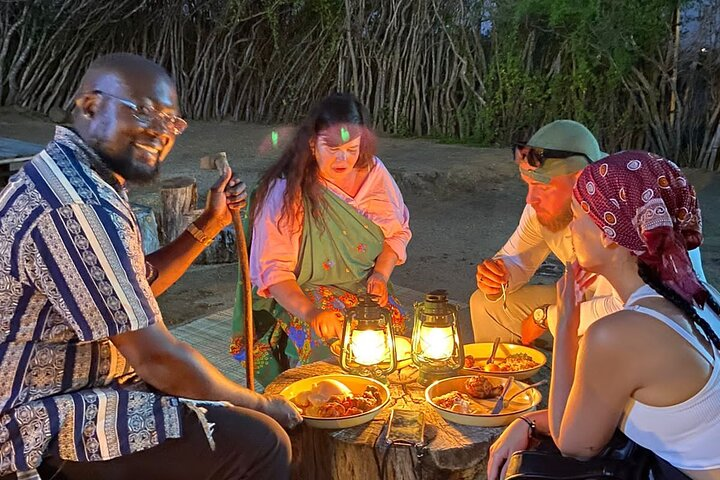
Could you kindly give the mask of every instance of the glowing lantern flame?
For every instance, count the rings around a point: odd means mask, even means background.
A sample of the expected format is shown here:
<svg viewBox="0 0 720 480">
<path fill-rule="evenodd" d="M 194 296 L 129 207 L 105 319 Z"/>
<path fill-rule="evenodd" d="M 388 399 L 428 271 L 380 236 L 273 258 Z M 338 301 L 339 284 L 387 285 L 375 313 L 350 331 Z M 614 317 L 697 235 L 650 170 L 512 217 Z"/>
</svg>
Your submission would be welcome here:
<svg viewBox="0 0 720 480">
<path fill-rule="evenodd" d="M 426 357 L 437 360 L 444 360 L 448 359 L 453 355 L 455 344 L 454 332 L 452 327 L 431 327 L 423 326 L 420 335 L 420 340 L 421 354 Z"/>
<path fill-rule="evenodd" d="M 362 331 L 353 331 L 352 338 L 350 346 L 356 362 L 363 365 L 375 365 L 385 360 L 388 355 L 388 351 L 385 333 L 381 330 L 366 330 Z"/>
</svg>

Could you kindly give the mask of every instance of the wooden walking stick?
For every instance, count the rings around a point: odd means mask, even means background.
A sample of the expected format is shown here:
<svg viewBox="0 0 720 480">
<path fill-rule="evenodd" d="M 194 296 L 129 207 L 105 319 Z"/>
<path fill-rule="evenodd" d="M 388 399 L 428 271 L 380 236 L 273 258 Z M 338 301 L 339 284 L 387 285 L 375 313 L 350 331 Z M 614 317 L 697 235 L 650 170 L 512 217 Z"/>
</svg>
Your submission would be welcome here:
<svg viewBox="0 0 720 480">
<path fill-rule="evenodd" d="M 254 329 L 252 311 L 252 293 L 250 279 L 247 244 L 241 219 L 240 211 L 232 210 L 232 221 L 236 236 L 236 243 L 238 262 L 238 274 L 243 284 L 243 288 L 244 308 L 243 312 L 244 318 L 244 330 L 246 346 L 246 387 L 254 392 L 254 359 L 253 355 L 254 347 Z M 226 168 L 229 168 L 226 152 L 219 152 L 219 153 L 201 158 L 200 163 L 201 169 L 216 169 L 221 175 L 225 175 Z"/>
</svg>

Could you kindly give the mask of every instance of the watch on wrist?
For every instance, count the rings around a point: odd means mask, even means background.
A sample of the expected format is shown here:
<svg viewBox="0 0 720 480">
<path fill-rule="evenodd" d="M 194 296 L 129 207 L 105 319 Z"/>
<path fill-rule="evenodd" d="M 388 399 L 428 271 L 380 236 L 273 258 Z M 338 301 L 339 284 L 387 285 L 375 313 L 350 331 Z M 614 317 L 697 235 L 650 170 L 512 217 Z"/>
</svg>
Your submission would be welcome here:
<svg viewBox="0 0 720 480">
<path fill-rule="evenodd" d="M 547 322 L 547 313 L 549 305 L 545 305 L 538 307 L 533 310 L 533 320 L 536 325 L 544 329 L 548 329 Z"/>
<path fill-rule="evenodd" d="M 533 438 L 535 435 L 537 426 L 535 420 L 532 420 L 527 418 L 523 416 L 521 416 L 517 418 L 523 421 L 529 426 L 528 435 L 529 438 Z"/>
</svg>

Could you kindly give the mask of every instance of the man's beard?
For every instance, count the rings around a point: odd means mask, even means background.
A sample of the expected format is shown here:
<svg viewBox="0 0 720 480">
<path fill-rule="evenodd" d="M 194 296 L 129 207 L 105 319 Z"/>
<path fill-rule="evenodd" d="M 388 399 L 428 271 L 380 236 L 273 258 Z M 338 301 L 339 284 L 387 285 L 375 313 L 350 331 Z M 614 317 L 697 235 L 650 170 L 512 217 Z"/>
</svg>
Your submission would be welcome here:
<svg viewBox="0 0 720 480">
<path fill-rule="evenodd" d="M 549 219 L 539 216 L 537 217 L 540 224 L 552 232 L 558 232 L 564 229 L 569 225 L 573 218 L 572 210 L 569 204 L 568 204 L 567 208 L 557 215 Z"/>
<path fill-rule="evenodd" d="M 133 159 L 129 154 L 125 159 L 120 159 L 101 154 L 100 156 L 103 162 L 111 171 L 119 175 L 126 180 L 136 184 L 147 184 L 151 183 L 159 177 L 159 162 L 152 166 L 146 164 Z"/>
</svg>

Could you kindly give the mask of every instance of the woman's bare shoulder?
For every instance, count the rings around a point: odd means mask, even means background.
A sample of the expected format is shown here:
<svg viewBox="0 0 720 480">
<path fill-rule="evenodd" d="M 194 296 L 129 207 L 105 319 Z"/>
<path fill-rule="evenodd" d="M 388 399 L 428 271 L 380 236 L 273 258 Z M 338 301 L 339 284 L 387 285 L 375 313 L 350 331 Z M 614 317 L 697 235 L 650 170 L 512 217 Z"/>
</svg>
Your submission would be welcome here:
<svg viewBox="0 0 720 480">
<path fill-rule="evenodd" d="M 586 331 L 581 342 L 581 355 L 586 372 L 596 381 L 612 383 L 617 390 L 627 393 L 635 390 L 647 376 L 647 365 L 658 354 L 657 344 L 662 341 L 652 318 L 632 310 L 620 310 L 596 321 Z"/>
<path fill-rule="evenodd" d="M 652 334 L 653 327 L 657 322 L 647 315 L 633 310 L 624 309 L 606 316 L 594 322 L 585 332 L 584 339 L 586 345 L 605 350 L 611 353 L 625 354 L 630 349 L 642 348 L 644 341 L 638 341 L 642 339 L 647 340 L 648 336 Z"/>
</svg>

